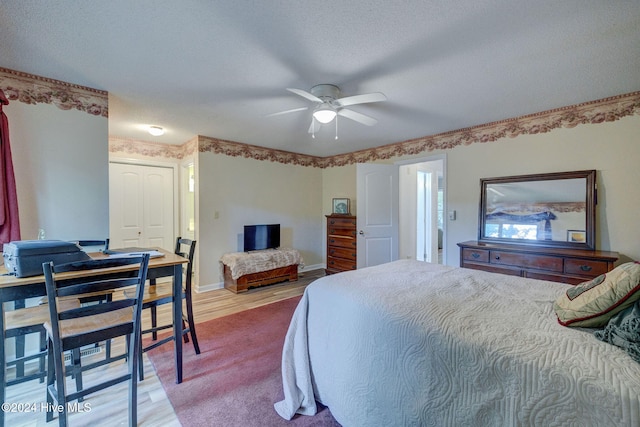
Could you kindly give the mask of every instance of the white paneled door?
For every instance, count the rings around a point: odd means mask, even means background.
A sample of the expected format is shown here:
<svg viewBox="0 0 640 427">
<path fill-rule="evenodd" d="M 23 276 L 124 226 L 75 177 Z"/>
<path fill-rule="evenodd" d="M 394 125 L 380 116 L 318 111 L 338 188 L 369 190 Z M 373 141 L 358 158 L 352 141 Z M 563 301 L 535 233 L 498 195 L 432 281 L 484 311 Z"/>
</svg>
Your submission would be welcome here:
<svg viewBox="0 0 640 427">
<path fill-rule="evenodd" d="M 358 231 L 357 252 L 357 268 L 373 266 L 398 259 L 398 229 L 399 225 L 398 212 L 399 196 L 398 165 L 364 164 L 357 164 L 357 227 Z"/>
<path fill-rule="evenodd" d="M 174 169 L 169 167 L 160 167 L 111 162 L 109 171 L 110 215 L 110 246 L 114 248 L 119 247 L 160 247 L 170 251 L 174 251 Z"/>
</svg>

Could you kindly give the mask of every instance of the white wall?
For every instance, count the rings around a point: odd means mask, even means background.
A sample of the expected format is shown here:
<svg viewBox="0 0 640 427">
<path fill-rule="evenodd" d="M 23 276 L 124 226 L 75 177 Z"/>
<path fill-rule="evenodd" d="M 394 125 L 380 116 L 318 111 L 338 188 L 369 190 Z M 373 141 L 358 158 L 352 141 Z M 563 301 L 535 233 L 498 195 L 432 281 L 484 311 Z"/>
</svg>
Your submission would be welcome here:
<svg viewBox="0 0 640 427">
<path fill-rule="evenodd" d="M 105 239 L 109 234 L 108 153 L 108 119 L 76 110 L 62 110 L 51 104 L 28 105 L 14 100 L 3 109 L 8 117 L 20 216 L 21 236 L 23 240 L 37 238 L 39 228 L 45 229 L 46 239 Z"/>
<path fill-rule="evenodd" d="M 197 164 L 197 237 L 200 247 L 200 287 L 223 282 L 218 261 L 224 253 L 243 251 L 243 225 L 274 223 L 281 223 L 281 246 L 299 250 L 307 266 L 323 264 L 322 243 L 322 170 L 318 168 L 297 166 L 204 152 L 199 154 Z"/>
</svg>

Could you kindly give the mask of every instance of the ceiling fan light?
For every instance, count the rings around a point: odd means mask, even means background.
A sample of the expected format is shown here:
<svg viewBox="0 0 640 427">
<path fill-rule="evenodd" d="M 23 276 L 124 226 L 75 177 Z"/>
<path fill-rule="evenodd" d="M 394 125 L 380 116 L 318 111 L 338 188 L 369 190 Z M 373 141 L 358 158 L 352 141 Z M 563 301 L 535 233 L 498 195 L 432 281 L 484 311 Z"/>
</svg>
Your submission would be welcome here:
<svg viewBox="0 0 640 427">
<path fill-rule="evenodd" d="M 328 106 L 321 106 L 313 112 L 313 116 L 317 121 L 323 124 L 326 124 L 330 122 L 335 118 L 337 114 L 335 110 Z"/>
<path fill-rule="evenodd" d="M 160 136 L 164 134 L 165 132 L 163 128 L 158 126 L 150 126 L 148 129 L 149 134 L 153 135 L 154 136 Z"/>
</svg>

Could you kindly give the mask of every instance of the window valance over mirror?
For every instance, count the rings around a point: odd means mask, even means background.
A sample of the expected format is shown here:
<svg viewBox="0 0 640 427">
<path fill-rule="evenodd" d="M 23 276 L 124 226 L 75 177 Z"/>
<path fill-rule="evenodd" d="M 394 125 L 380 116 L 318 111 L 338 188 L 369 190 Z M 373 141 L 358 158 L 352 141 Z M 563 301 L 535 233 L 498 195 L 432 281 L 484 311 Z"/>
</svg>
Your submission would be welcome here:
<svg viewBox="0 0 640 427">
<path fill-rule="evenodd" d="M 595 249 L 596 170 L 565 172 L 480 179 L 481 191 L 479 217 L 479 241 L 489 243 L 493 242 L 587 249 Z"/>
</svg>

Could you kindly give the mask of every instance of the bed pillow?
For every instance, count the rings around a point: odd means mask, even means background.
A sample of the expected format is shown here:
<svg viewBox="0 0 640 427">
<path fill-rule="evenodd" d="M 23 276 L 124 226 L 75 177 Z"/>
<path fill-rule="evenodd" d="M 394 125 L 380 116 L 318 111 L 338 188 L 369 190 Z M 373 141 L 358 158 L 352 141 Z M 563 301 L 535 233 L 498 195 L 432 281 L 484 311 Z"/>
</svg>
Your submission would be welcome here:
<svg viewBox="0 0 640 427">
<path fill-rule="evenodd" d="M 604 327 L 611 317 L 630 306 L 640 298 L 640 262 L 630 262 L 621 265 L 609 272 L 571 288 L 555 301 L 554 307 L 559 323 L 565 326 L 586 327 Z"/>
</svg>

